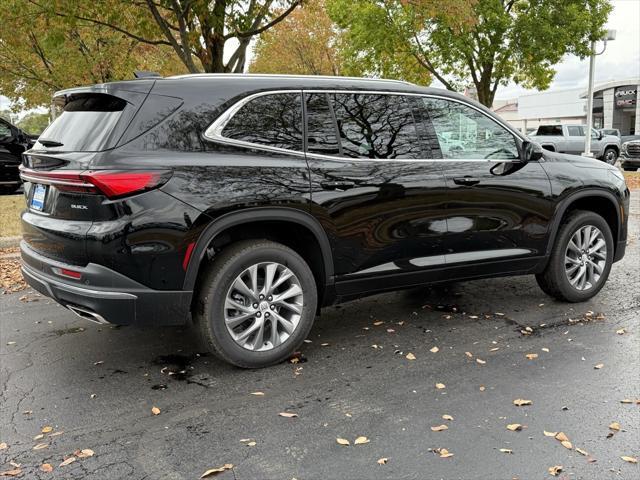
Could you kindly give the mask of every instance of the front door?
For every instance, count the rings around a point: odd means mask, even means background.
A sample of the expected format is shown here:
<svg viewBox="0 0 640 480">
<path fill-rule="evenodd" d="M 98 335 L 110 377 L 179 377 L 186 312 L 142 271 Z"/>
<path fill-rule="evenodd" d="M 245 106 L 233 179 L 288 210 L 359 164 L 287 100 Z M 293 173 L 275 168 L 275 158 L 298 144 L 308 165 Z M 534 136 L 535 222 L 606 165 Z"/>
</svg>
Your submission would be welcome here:
<svg viewBox="0 0 640 480">
<path fill-rule="evenodd" d="M 419 115 L 415 97 L 381 93 L 329 92 L 305 92 L 307 124 L 306 152 L 311 174 L 311 211 L 329 233 L 334 253 L 337 294 L 347 296 L 363 290 L 371 291 L 388 289 L 396 286 L 423 282 L 427 272 L 444 265 L 446 221 L 444 217 L 446 186 L 439 163 L 433 161 Z"/>
<path fill-rule="evenodd" d="M 446 177 L 447 193 L 446 210 L 447 214 L 446 263 L 451 272 L 464 276 L 472 276 L 502 272 L 506 273 L 520 271 L 536 264 L 543 254 L 553 212 L 550 182 L 541 165 L 536 162 L 524 163 L 520 161 L 520 141 L 513 132 L 479 109 L 458 101 L 435 97 L 421 97 L 429 122 L 428 128 L 433 128 L 442 159 L 440 164 Z M 447 143 L 447 138 L 460 138 L 459 143 Z M 458 266 L 462 268 L 459 272 L 450 269 Z"/>
</svg>

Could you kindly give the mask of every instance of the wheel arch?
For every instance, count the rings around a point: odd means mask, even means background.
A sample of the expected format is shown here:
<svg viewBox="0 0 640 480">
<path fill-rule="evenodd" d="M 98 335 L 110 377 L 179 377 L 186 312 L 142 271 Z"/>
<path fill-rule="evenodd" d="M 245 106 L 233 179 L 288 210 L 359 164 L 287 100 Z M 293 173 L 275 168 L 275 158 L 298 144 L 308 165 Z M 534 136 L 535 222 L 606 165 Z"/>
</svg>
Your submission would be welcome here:
<svg viewBox="0 0 640 480">
<path fill-rule="evenodd" d="M 621 224 L 620 210 L 619 203 L 615 196 L 609 191 L 595 188 L 591 188 L 573 193 L 563 200 L 557 209 L 552 223 L 551 232 L 546 249 L 546 256 L 549 256 L 554 245 L 562 221 L 568 213 L 574 210 L 586 210 L 594 212 L 602 216 L 611 228 L 612 234 L 614 241 L 614 247 L 617 245 Z M 591 203 L 589 199 L 606 199 L 606 203 Z"/>
<path fill-rule="evenodd" d="M 279 222 L 293 224 L 306 229 L 316 240 L 321 252 L 324 281 L 324 285 L 318 285 L 319 288 L 332 284 L 334 276 L 334 265 L 331 247 L 326 232 L 318 221 L 310 214 L 298 209 L 283 207 L 256 207 L 226 214 L 214 220 L 202 231 L 192 251 L 187 267 L 183 289 L 188 290 L 194 290 L 199 273 L 204 262 L 207 250 L 215 240 L 236 227 L 244 226 L 249 227 L 253 224 L 268 222 Z"/>
</svg>

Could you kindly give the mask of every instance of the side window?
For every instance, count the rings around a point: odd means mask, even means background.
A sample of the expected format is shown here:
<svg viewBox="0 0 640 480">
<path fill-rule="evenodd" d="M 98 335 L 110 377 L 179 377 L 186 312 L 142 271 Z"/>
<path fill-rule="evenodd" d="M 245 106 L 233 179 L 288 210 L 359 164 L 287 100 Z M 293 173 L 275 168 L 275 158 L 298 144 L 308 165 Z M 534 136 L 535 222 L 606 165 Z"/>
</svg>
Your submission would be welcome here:
<svg viewBox="0 0 640 480">
<path fill-rule="evenodd" d="M 503 160 L 518 159 L 519 153 L 514 135 L 489 117 L 470 107 L 460 103 L 443 99 L 430 98 L 424 97 L 423 102 L 427 109 L 430 120 L 436 133 L 443 159 L 490 159 Z"/>
<path fill-rule="evenodd" d="M 340 152 L 334 119 L 327 94 L 325 93 L 312 93 L 305 95 L 307 120 L 307 151 L 311 153 L 338 156 Z"/>
<path fill-rule="evenodd" d="M 302 151 L 302 118 L 301 95 L 292 93 L 265 94 L 257 97 L 241 107 L 226 124 L 222 132 L 223 137 L 239 140 L 256 144 L 298 151 Z"/>
<path fill-rule="evenodd" d="M 12 132 L 10 127 L 2 122 L 0 122 L 0 139 L 7 139 L 12 137 Z"/>
<path fill-rule="evenodd" d="M 583 136 L 583 132 L 581 128 L 578 126 L 570 126 L 568 127 L 567 128 L 569 137 L 570 136 Z"/>
<path fill-rule="evenodd" d="M 343 156 L 355 158 L 386 159 L 401 159 L 420 158 L 422 154 L 410 103 L 406 98 L 396 95 L 374 94 L 344 94 L 336 93 L 330 95 L 335 115 Z"/>
</svg>

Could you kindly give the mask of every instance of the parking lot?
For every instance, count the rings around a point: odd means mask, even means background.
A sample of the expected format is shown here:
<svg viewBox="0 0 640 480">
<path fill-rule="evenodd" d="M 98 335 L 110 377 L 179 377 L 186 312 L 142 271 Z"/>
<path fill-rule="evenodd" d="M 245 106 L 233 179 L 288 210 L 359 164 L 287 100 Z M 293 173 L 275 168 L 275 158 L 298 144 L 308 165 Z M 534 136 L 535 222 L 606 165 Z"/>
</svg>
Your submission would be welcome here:
<svg viewBox="0 0 640 480">
<path fill-rule="evenodd" d="M 0 471 L 27 478 L 196 479 L 210 468 L 234 465 L 215 477 L 239 479 L 382 478 L 512 479 L 552 478 L 548 468 L 561 466 L 557 479 L 638 478 L 640 466 L 631 462 L 640 455 L 640 252 L 638 248 L 640 205 L 635 195 L 630 223 L 631 232 L 626 258 L 614 266 L 609 282 L 596 298 L 584 304 L 562 304 L 542 294 L 532 277 L 494 279 L 375 296 L 323 311 L 296 361 L 257 371 L 235 369 L 205 354 L 190 328 L 139 329 L 107 327 L 91 324 L 28 290 L 1 297 L 1 372 L 2 389 Z M 543 431 L 564 433 L 573 448 L 548 435 Z M 41 471 L 41 464 L 51 464 L 52 474 Z M 515 406 L 517 399 L 530 400 L 531 405 Z M 363 436 L 367 441 L 354 445 L 355 438 Z M 346 439 L 351 445 L 340 445 L 336 439 Z"/>
</svg>

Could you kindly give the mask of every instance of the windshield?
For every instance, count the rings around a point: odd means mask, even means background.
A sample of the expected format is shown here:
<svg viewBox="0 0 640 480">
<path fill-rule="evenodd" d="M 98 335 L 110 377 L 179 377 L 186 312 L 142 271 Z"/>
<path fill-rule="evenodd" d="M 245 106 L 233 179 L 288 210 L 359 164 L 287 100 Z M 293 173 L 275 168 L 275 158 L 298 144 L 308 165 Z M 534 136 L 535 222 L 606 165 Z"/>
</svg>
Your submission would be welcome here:
<svg viewBox="0 0 640 480">
<path fill-rule="evenodd" d="M 34 148 L 52 148 L 62 151 L 100 151 L 114 147 L 118 139 L 114 136 L 114 128 L 118 122 L 128 102 L 112 95 L 91 93 L 77 95 L 66 103 L 62 112 L 42 133 Z"/>
</svg>

